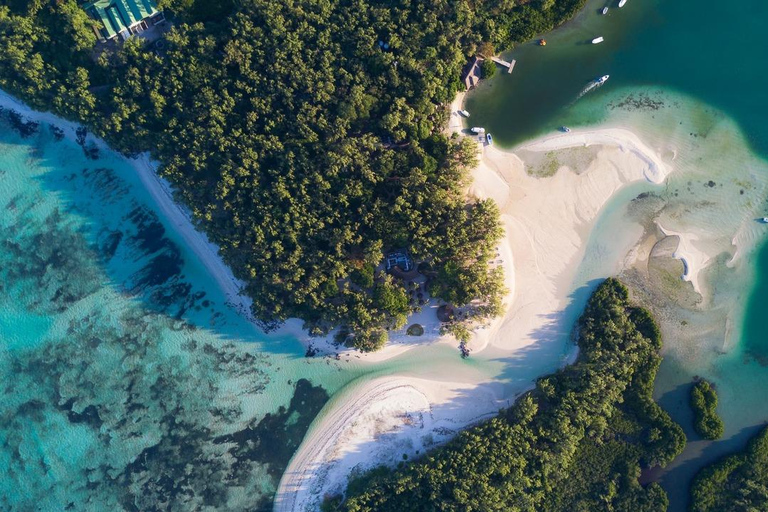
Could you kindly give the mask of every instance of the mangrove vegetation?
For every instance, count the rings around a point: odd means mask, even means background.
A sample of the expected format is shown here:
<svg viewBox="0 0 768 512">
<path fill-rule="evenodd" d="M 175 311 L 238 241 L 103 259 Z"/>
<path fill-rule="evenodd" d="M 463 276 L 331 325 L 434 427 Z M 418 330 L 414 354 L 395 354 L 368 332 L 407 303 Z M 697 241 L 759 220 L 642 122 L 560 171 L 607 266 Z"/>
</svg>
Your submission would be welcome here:
<svg viewBox="0 0 768 512">
<path fill-rule="evenodd" d="M 397 470 L 381 468 L 350 483 L 345 500 L 339 497 L 326 503 L 326 509 L 353 512 L 376 511 L 537 511 L 664 511 L 669 501 L 659 484 L 639 485 L 640 468 L 666 465 L 683 450 L 686 440 L 683 431 L 652 399 L 652 387 L 660 361 L 661 335 L 649 312 L 631 304 L 626 287 L 614 279 L 607 279 L 594 291 L 578 324 L 579 357 L 576 363 L 538 381 L 535 389 L 497 417 L 460 433 L 454 440 Z"/>
<path fill-rule="evenodd" d="M 697 434 L 703 438 L 709 440 L 715 440 L 721 438 L 724 432 L 724 425 L 716 410 L 718 403 L 717 393 L 711 383 L 703 379 L 699 379 L 691 389 L 690 404 L 694 414 L 694 428 Z"/>
<path fill-rule="evenodd" d="M 768 510 L 768 428 L 764 428 L 749 444 L 745 452 L 729 456 L 701 470 L 694 480 L 691 489 L 691 501 L 689 507 L 690 512 L 748 512 Z"/>
</svg>

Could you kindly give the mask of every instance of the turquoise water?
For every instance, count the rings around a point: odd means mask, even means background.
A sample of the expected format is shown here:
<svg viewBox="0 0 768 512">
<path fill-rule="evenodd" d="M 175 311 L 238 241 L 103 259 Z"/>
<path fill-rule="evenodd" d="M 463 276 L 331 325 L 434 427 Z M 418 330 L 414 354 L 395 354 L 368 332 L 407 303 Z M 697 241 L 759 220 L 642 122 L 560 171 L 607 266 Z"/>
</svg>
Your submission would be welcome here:
<svg viewBox="0 0 768 512">
<path fill-rule="evenodd" d="M 106 151 L 96 160 L 87 159 L 79 145 L 57 140 L 45 124 L 25 140 L 0 121 L 0 318 L 0 374 L 3 381 L 0 461 L 5 477 L 0 480 L 0 510 L 62 510 L 71 505 L 77 510 L 149 509 L 162 502 L 187 511 L 207 506 L 237 510 L 267 509 L 282 471 L 310 423 L 330 395 L 363 372 L 352 363 L 306 360 L 301 345 L 292 339 L 268 338 L 224 305 L 224 297 L 160 215 L 127 164 Z"/>
<path fill-rule="evenodd" d="M 631 128 L 675 170 L 663 187 L 636 185 L 624 190 L 606 206 L 589 243 L 576 285 L 585 285 L 608 274 L 613 260 L 617 271 L 627 251 L 626 237 L 640 239 L 644 229 L 653 232 L 657 223 L 674 230 L 694 233 L 700 247 L 716 256 L 700 277 L 706 298 L 695 306 L 676 306 L 669 297 L 654 295 L 665 335 L 665 357 L 656 384 L 656 397 L 685 428 L 692 441 L 682 456 L 666 470 L 654 474 L 671 496 L 671 510 L 685 510 L 688 481 L 706 463 L 740 448 L 768 419 L 768 405 L 761 392 L 768 380 L 768 317 L 764 313 L 768 295 L 768 260 L 767 229 L 755 220 L 768 214 L 768 122 L 768 68 L 763 65 L 768 43 L 763 35 L 768 3 L 753 1 L 725 5 L 712 2 L 629 0 L 624 8 L 594 0 L 573 21 L 546 37 L 547 47 L 526 43 L 506 56 L 518 60 L 513 74 L 500 74 L 468 95 L 466 105 L 472 116 L 472 125 L 484 126 L 506 148 L 564 125 L 571 127 L 616 126 Z M 712 443 L 695 440 L 686 398 L 695 375 L 713 379 L 720 393 L 720 412 L 726 424 L 725 439 Z M 612 77 L 604 86 L 584 92 L 591 79 L 608 73 Z M 600 34 L 606 42 L 595 46 L 588 42 Z M 611 6 L 608 16 L 598 15 L 604 4 Z M 652 192 L 651 198 L 636 199 L 640 192 Z"/>
</svg>

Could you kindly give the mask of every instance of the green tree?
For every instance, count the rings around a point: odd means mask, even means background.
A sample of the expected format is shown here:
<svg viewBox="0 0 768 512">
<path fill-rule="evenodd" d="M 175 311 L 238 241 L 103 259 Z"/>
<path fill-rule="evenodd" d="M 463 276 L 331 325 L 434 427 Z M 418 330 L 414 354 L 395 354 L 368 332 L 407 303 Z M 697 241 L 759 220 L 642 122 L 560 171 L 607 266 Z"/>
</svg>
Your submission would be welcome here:
<svg viewBox="0 0 768 512">
<path fill-rule="evenodd" d="M 691 388 L 690 403 L 692 409 L 694 413 L 694 427 L 698 435 L 706 439 L 713 440 L 719 439 L 724 434 L 724 425 L 716 410 L 718 404 L 718 400 L 716 392 L 714 388 L 708 381 L 701 379 Z"/>
<path fill-rule="evenodd" d="M 608 279 L 595 290 L 578 322 L 579 357 L 575 364 L 538 381 L 536 389 L 519 399 L 515 406 L 492 419 L 461 433 L 451 442 L 396 470 L 381 469 L 351 481 L 340 509 L 348 511 L 453 510 L 519 510 L 578 511 L 605 510 L 664 511 L 668 504 L 666 494 L 656 483 L 643 488 L 638 481 L 641 465 L 665 465 L 682 451 L 686 441 L 682 429 L 652 400 L 652 384 L 660 361 L 658 340 L 646 338 L 632 318 L 642 320 L 643 330 L 651 332 L 652 317 L 629 303 L 627 288 L 614 279 Z"/>
<path fill-rule="evenodd" d="M 487 79 L 493 77 L 496 73 L 497 69 L 495 63 L 489 59 L 484 59 L 481 66 L 482 78 Z"/>
</svg>

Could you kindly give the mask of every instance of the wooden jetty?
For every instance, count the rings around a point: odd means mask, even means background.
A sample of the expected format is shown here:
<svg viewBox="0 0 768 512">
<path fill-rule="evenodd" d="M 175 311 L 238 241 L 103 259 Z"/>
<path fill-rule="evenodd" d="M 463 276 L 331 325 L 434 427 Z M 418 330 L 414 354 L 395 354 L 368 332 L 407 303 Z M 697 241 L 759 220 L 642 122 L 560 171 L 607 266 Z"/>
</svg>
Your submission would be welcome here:
<svg viewBox="0 0 768 512">
<path fill-rule="evenodd" d="M 517 61 L 513 59 L 510 63 L 500 58 L 496 57 L 491 57 L 491 60 L 497 64 L 501 66 L 505 67 L 509 70 L 506 72 L 510 73 L 512 72 Z"/>
</svg>

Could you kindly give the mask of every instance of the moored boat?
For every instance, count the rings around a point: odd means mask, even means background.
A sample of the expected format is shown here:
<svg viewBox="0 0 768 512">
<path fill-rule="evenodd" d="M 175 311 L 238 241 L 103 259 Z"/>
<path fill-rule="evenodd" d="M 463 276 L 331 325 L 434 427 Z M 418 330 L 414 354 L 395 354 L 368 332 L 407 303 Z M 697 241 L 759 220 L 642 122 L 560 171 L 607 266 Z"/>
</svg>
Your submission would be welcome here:
<svg viewBox="0 0 768 512">
<path fill-rule="evenodd" d="M 610 8 L 606 6 L 606 7 L 603 8 L 601 12 L 603 14 L 601 15 L 606 15 L 608 13 L 609 9 Z"/>
<path fill-rule="evenodd" d="M 470 116 L 469 112 L 466 110 L 458 110 L 457 113 L 464 117 L 469 118 Z"/>
<path fill-rule="evenodd" d="M 481 134 L 485 133 L 485 129 L 482 127 L 472 127 L 470 131 L 473 133 L 477 134 Z"/>
<path fill-rule="evenodd" d="M 619 9 L 620 8 L 624 6 L 626 4 L 627 0 L 620 0 L 618 4 Z"/>
<path fill-rule="evenodd" d="M 593 44 L 598 44 L 603 42 L 604 40 L 605 39 L 601 36 L 595 38 L 591 41 L 592 43 Z"/>
<path fill-rule="evenodd" d="M 493 140 L 491 135 L 489 132 L 486 136 L 487 143 L 490 145 L 494 144 L 493 143 Z"/>
<path fill-rule="evenodd" d="M 546 46 L 547 43 L 545 39 L 541 39 L 538 41 L 538 45 L 541 46 Z"/>
<path fill-rule="evenodd" d="M 571 131 L 570 128 L 569 128 L 565 126 L 561 126 L 560 129 L 563 132 L 567 133 Z"/>
<path fill-rule="evenodd" d="M 768 224 L 768 217 L 762 217 L 760 220 L 760 222 L 767 224 Z"/>
</svg>

